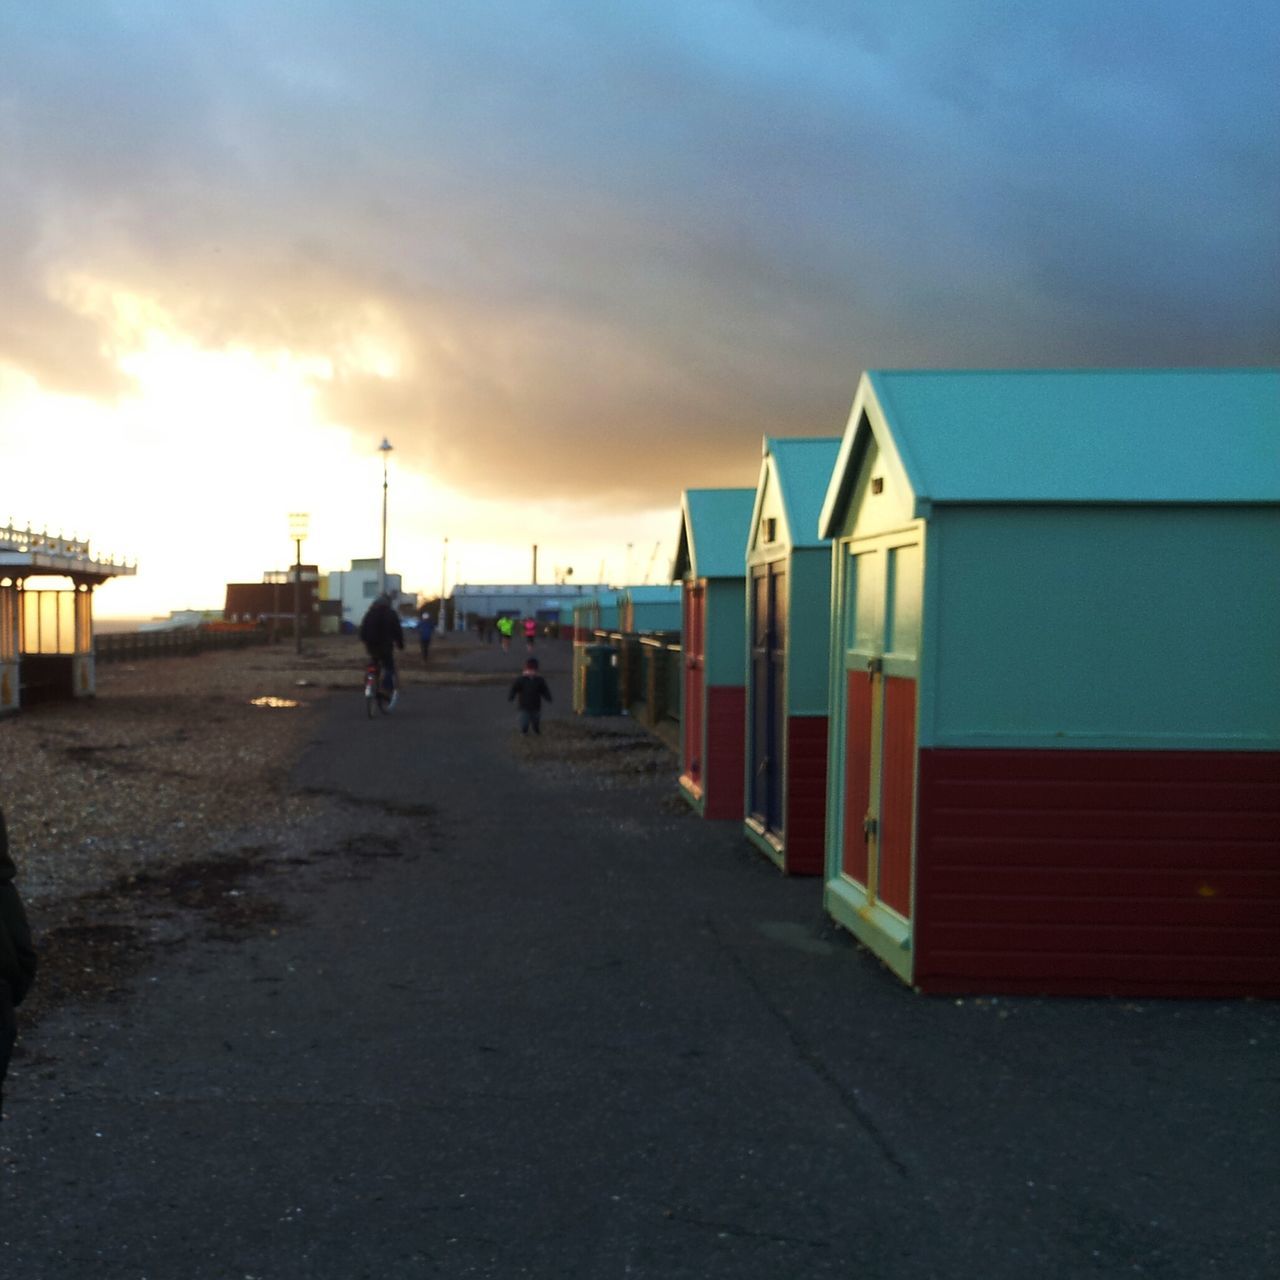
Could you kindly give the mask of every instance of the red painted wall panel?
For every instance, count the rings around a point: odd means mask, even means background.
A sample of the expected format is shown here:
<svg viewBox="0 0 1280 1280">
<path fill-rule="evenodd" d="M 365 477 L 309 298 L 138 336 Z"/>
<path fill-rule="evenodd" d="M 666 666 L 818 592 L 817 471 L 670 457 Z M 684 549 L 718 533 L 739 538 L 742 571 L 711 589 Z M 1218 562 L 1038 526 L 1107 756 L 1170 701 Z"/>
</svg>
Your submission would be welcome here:
<svg viewBox="0 0 1280 1280">
<path fill-rule="evenodd" d="M 702 643 L 705 593 L 686 584 L 683 593 L 683 644 L 684 676 L 682 714 L 682 777 L 693 790 L 700 791 L 705 773 L 704 742 L 705 691 Z"/>
<path fill-rule="evenodd" d="M 925 991 L 1017 991 L 1067 994 L 1280 995 L 1280 756 L 1274 753 L 1208 752 L 983 751 L 938 749 L 921 751 L 914 981 Z"/>
<path fill-rule="evenodd" d="M 878 898 L 905 917 L 911 914 L 912 840 L 914 831 L 914 815 L 916 752 L 916 684 L 914 680 L 897 677 L 885 677 L 884 716 L 879 854 Z"/>
<path fill-rule="evenodd" d="M 817 875 L 823 871 L 825 855 L 826 770 L 828 750 L 828 721 L 826 716 L 805 716 L 789 715 L 787 719 L 787 768 L 783 863 L 787 873 L 799 875 Z"/>
<path fill-rule="evenodd" d="M 848 671 L 846 692 L 845 761 L 842 866 L 843 872 L 865 887 L 868 876 L 868 849 L 863 830 L 863 821 L 869 808 L 870 794 L 872 707 L 872 679 L 866 672 Z"/>
<path fill-rule="evenodd" d="M 746 730 L 745 721 L 746 691 L 744 686 L 713 686 L 706 689 L 706 758 L 703 778 L 704 800 L 704 817 L 741 820 L 744 812 L 745 758 Z"/>
</svg>

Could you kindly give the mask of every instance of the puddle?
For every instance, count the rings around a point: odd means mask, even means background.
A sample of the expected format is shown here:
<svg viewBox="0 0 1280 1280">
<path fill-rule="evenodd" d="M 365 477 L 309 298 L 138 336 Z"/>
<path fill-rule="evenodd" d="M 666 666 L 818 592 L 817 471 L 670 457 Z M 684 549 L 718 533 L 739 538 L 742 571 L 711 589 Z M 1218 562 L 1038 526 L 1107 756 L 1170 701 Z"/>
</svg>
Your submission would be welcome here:
<svg viewBox="0 0 1280 1280">
<path fill-rule="evenodd" d="M 300 705 L 299 701 L 275 696 L 263 696 L 250 700 L 250 705 L 271 708 L 295 708 Z"/>
</svg>

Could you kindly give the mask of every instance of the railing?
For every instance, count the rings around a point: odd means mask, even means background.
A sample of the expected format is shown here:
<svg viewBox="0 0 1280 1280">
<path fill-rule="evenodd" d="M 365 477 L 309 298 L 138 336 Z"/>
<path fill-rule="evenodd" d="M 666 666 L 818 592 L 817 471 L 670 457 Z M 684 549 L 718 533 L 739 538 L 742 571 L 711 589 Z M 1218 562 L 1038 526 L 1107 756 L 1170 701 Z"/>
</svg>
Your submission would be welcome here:
<svg viewBox="0 0 1280 1280">
<path fill-rule="evenodd" d="M 115 556 L 94 555 L 91 551 L 88 540 L 49 534 L 47 530 L 37 531 L 29 527 L 22 529 L 10 523 L 0 527 L 0 551 L 10 551 L 24 554 L 39 553 L 79 562 L 126 566 L 129 562 L 123 559 L 117 561 Z"/>
<path fill-rule="evenodd" d="M 257 626 L 242 628 L 202 627 L 166 631 L 126 632 L 98 635 L 94 639 L 94 656 L 98 662 L 127 661 L 149 657 L 186 656 L 213 650 L 238 649 L 268 643 L 269 637 L 265 629 Z"/>
</svg>

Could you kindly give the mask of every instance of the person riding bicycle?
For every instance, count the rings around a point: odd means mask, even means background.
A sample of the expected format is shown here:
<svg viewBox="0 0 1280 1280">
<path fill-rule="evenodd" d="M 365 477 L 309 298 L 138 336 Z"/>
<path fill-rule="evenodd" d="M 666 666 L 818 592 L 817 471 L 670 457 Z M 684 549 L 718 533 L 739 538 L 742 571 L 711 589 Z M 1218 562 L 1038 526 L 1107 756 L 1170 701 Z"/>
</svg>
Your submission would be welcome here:
<svg viewBox="0 0 1280 1280">
<path fill-rule="evenodd" d="M 403 632 L 399 618 L 392 606 L 390 594 L 384 592 L 377 597 L 364 616 L 359 629 L 359 635 L 372 661 L 379 664 L 383 673 L 384 686 L 391 696 L 391 704 L 393 707 L 398 697 L 394 656 L 394 647 L 404 649 Z"/>
</svg>

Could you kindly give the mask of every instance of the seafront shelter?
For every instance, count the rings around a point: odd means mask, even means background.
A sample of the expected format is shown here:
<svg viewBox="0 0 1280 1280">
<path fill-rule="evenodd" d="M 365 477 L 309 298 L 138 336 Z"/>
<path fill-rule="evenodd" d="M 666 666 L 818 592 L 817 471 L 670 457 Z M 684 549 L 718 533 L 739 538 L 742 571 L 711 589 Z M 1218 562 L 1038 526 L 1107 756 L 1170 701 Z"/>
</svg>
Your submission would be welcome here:
<svg viewBox="0 0 1280 1280">
<path fill-rule="evenodd" d="M 755 494 L 752 488 L 685 489 L 681 502 L 681 524 L 672 577 L 681 583 L 683 610 L 682 638 L 684 667 L 681 706 L 681 767 L 679 787 L 687 800 L 703 817 L 742 820 L 746 727 L 745 712 L 746 639 L 745 622 L 745 553 Z"/>
<path fill-rule="evenodd" d="M 7 526 L 0 528 L 0 713 L 17 711 L 24 704 L 45 697 L 91 697 L 96 689 L 93 646 L 92 589 L 112 577 L 135 574 L 136 566 L 93 555 L 87 541 Z"/>
<path fill-rule="evenodd" d="M 1119 372 L 868 372 L 861 380 L 821 513 L 818 534 L 833 539 L 830 730 L 825 903 L 830 914 L 921 991 L 1157 995 L 1280 994 L 1280 369 Z"/>
<path fill-rule="evenodd" d="M 746 549 L 747 611 L 745 830 L 748 838 L 787 873 L 819 875 L 824 867 L 827 750 L 831 556 L 829 543 L 817 535 L 819 515 L 841 442 L 840 438 L 766 438 Z"/>
</svg>

